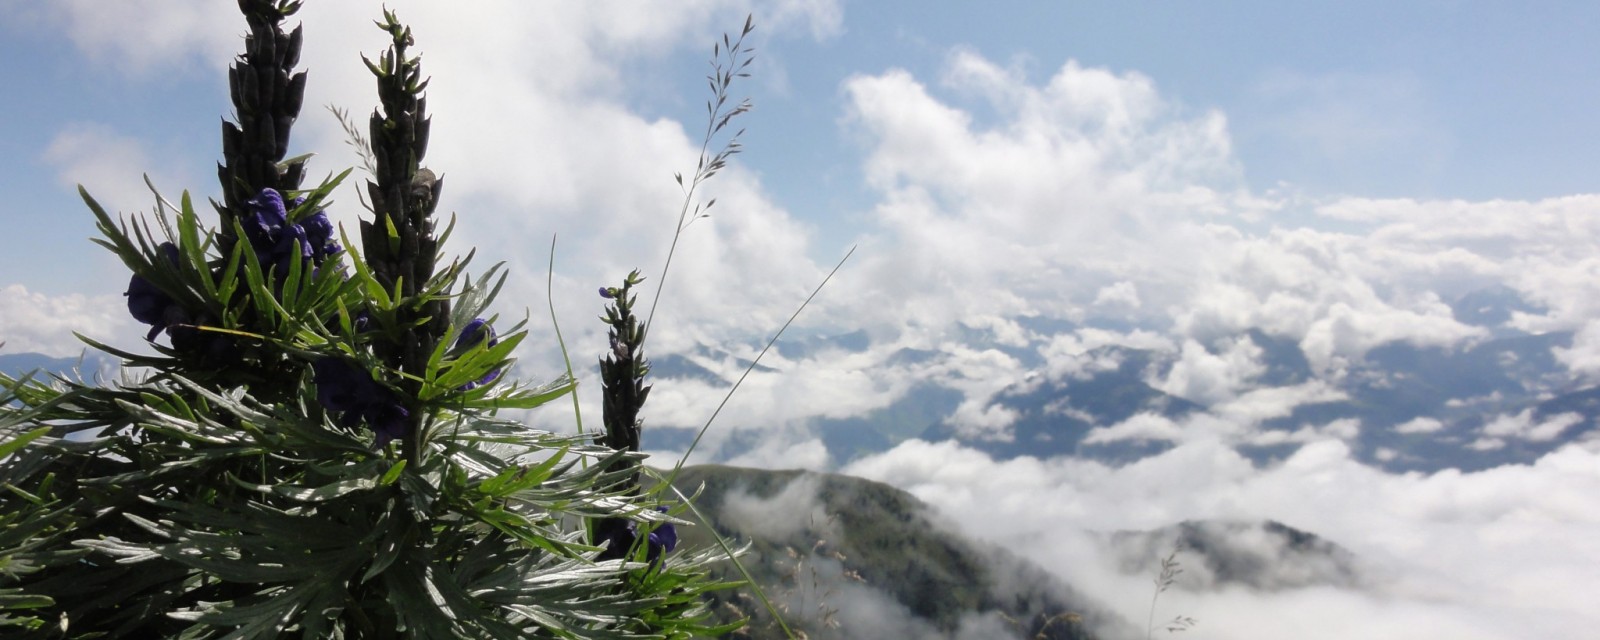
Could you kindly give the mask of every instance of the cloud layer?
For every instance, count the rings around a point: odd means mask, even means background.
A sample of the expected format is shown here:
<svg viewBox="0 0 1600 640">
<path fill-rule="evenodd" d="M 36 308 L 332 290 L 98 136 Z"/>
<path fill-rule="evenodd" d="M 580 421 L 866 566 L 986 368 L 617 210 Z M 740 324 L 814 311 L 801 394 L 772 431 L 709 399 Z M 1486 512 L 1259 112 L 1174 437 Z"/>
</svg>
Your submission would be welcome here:
<svg viewBox="0 0 1600 640">
<path fill-rule="evenodd" d="M 1016 549 L 1033 549 L 1033 558 L 1065 580 L 1099 597 L 1130 619 L 1145 619 L 1151 575 L 1125 574 L 1101 544 L 1074 531 L 1146 530 L 1195 519 L 1252 520 L 1271 518 L 1317 534 L 1349 549 L 1371 569 L 1372 588 L 1320 587 L 1271 592 L 1235 587 L 1199 593 L 1176 592 L 1165 606 L 1201 620 L 1195 638 L 1336 638 L 1359 637 L 1581 638 L 1596 624 L 1585 586 L 1600 578 L 1600 515 L 1594 497 L 1600 489 L 1600 447 L 1570 445 L 1530 465 L 1508 466 L 1475 473 L 1389 474 L 1351 459 L 1349 450 L 1335 439 L 1308 443 L 1281 464 L 1262 469 L 1218 442 L 1195 442 L 1119 468 L 1082 460 L 1021 458 L 1002 462 L 952 443 L 909 442 L 887 453 L 853 463 L 844 471 L 904 488 L 946 513 L 968 533 Z"/>
</svg>

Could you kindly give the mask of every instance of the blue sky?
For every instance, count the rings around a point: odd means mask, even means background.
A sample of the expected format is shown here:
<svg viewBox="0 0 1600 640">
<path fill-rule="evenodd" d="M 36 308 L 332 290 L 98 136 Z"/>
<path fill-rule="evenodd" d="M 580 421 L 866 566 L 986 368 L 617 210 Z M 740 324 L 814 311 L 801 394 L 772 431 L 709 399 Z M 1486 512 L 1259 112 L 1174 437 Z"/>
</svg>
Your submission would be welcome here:
<svg viewBox="0 0 1600 640">
<path fill-rule="evenodd" d="M 1312 194 L 1464 199 L 1533 199 L 1593 191 L 1592 167 L 1600 163 L 1600 125 L 1591 115 L 1600 98 L 1600 60 L 1591 34 L 1600 24 L 1600 9 L 1588 3 L 1354 2 L 1307 5 L 1270 2 L 1186 3 L 879 3 L 842 5 L 840 24 L 816 37 L 809 25 L 757 33 L 762 59 L 752 91 L 760 111 L 749 120 L 747 164 L 761 173 L 774 198 L 797 216 L 844 229 L 872 202 L 857 174 L 862 150 L 841 125 L 840 84 L 851 75 L 901 67 L 923 76 L 934 74 L 954 48 L 970 48 L 1037 81 L 1068 61 L 1147 76 L 1179 110 L 1224 112 L 1246 184 L 1260 191 L 1286 184 Z M 153 64 L 128 63 L 103 45 L 74 41 L 59 12 L 10 2 L 0 52 L 9 61 L 0 74 L 14 98 L 0 105 L 5 130 L 0 149 L 12 161 L 0 184 L 11 196 L 1 215 L 34 231 L 8 241 L 7 252 L 33 263 L 68 253 L 94 253 L 82 240 L 92 231 L 66 176 L 49 159 L 50 143 L 73 128 L 94 127 L 139 141 L 148 158 L 185 178 L 181 186 L 209 190 L 204 165 L 215 158 L 216 119 L 228 109 L 218 76 L 224 62 L 192 51 L 176 51 Z M 625 101 L 642 113 L 696 122 L 703 50 L 679 45 L 660 58 L 629 61 Z M 70 266 L 27 277 L 31 289 L 59 294 L 97 287 L 100 273 Z M 314 107 L 303 118 L 329 117 Z"/>
<path fill-rule="evenodd" d="M 729 405 L 705 443 L 713 450 L 742 428 L 762 433 L 733 463 L 843 470 L 896 484 L 943 508 L 963 530 L 1013 548 L 1042 548 L 1064 530 L 1152 528 L 1189 518 L 1273 518 L 1329 536 L 1395 574 L 1371 591 L 1195 594 L 1185 610 L 1203 622 L 1188 638 L 1372 637 L 1579 638 L 1593 631 L 1592 585 L 1600 579 L 1600 440 L 1574 440 L 1533 462 L 1473 472 L 1386 473 L 1354 450 L 1362 425 L 1340 420 L 1295 431 L 1296 452 L 1275 466 L 1256 466 L 1237 449 L 1270 438 L 1261 422 L 1333 398 L 1370 349 L 1394 342 L 1456 350 L 1505 333 L 1572 332 L 1571 346 L 1552 349 L 1563 390 L 1600 382 L 1600 88 L 1600 7 L 1591 3 L 1387 2 L 1010 2 L 974 3 L 699 0 L 672 3 L 392 1 L 390 5 L 415 26 L 435 120 L 428 165 L 446 177 L 443 207 L 460 217 L 452 248 L 478 247 L 481 264 L 504 261 L 511 276 L 499 312 L 533 317 L 519 371 L 536 378 L 560 361 L 543 319 L 548 243 L 559 233 L 552 300 L 571 344 L 603 344 L 594 289 L 640 267 L 655 281 L 681 197 L 671 174 L 694 168 L 709 43 L 755 14 L 746 153 L 707 186 L 716 214 L 686 230 L 651 346 L 731 376 L 852 245 L 858 253 L 801 319 L 799 334 L 863 332 L 866 349 L 772 356 Z M 167 194 L 213 195 L 226 67 L 244 27 L 226 1 L 0 0 L 0 153 L 3 157 L 0 249 L 12 265 L 0 279 L 0 337 L 9 352 L 77 353 L 73 330 L 128 346 L 145 334 L 125 310 L 126 270 L 88 240 L 94 228 L 72 185 L 81 182 L 114 211 L 148 211 L 143 171 Z M 1145 377 L 1151 387 L 1207 408 L 1182 424 L 1146 417 L 1095 427 L 1096 438 L 1165 441 L 1168 451 L 1120 468 L 1071 457 L 999 460 L 952 442 L 909 442 L 854 462 L 835 460 L 807 425 L 888 407 L 925 383 L 957 391 L 962 403 L 944 422 L 966 436 L 1004 438 L 1016 416 L 991 401 L 1004 389 L 1093 372 L 1106 346 L 1144 349 L 1170 365 Z M 325 103 L 365 114 L 374 100 L 357 53 L 381 50 L 376 3 L 312 0 L 303 13 L 310 84 L 292 150 L 314 151 L 313 180 L 356 163 Z M 1050 571 L 1118 602 L 1146 602 L 1149 577 L 1102 572 L 1090 542 L 1068 540 L 1039 558 Z M 724 391 L 698 381 L 672 380 L 651 394 L 651 425 L 700 425 Z M 1240 336 L 1255 329 L 1299 346 L 1315 375 L 1301 384 L 1267 386 L 1262 351 Z M 1522 413 L 1488 416 L 1472 444 L 1489 448 L 1561 434 L 1573 425 Z M 1449 304 L 1486 289 L 1520 300 L 1519 312 L 1488 327 L 1456 319 Z M 347 188 L 328 214 L 349 229 L 363 213 Z M 932 355 L 913 364 L 894 358 L 906 349 Z M 530 422 L 559 428 L 562 418 L 537 413 Z M 589 386 L 580 386 L 580 402 L 597 413 Z"/>
</svg>

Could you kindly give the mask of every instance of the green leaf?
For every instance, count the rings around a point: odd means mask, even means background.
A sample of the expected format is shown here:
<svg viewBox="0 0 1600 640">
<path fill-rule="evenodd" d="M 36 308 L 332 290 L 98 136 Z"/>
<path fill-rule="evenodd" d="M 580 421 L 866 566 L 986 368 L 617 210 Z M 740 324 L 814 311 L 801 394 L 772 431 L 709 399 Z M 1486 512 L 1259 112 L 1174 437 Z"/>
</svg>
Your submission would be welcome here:
<svg viewBox="0 0 1600 640">
<path fill-rule="evenodd" d="M 379 481 L 379 486 L 388 486 L 396 482 L 406 467 L 407 461 L 402 459 L 398 461 L 383 475 Z"/>
<path fill-rule="evenodd" d="M 55 600 L 47 596 L 34 594 L 27 594 L 15 589 L 0 590 L 0 610 L 15 610 L 48 607 L 55 605 Z"/>
<path fill-rule="evenodd" d="M 0 444 L 0 458 L 7 456 L 21 449 L 31 442 L 47 434 L 51 431 L 51 427 L 46 426 L 37 428 L 10 440 Z"/>
</svg>

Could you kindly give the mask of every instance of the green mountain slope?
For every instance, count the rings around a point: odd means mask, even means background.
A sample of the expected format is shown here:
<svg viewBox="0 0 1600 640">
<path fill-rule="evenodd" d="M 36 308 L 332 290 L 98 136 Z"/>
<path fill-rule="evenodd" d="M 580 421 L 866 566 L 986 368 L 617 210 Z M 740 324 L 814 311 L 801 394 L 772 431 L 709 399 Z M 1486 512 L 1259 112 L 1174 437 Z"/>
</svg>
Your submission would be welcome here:
<svg viewBox="0 0 1600 640">
<path fill-rule="evenodd" d="M 788 625 L 810 638 L 1035 638 L 1057 640 L 1125 636 L 1130 627 L 1015 553 L 979 544 L 935 523 L 926 504 L 889 485 L 846 476 L 798 471 L 771 471 L 710 465 L 685 468 L 676 485 L 687 494 L 704 485 L 696 504 L 720 534 L 752 546 L 742 562 L 778 607 Z M 751 625 L 734 637 L 781 638 L 783 633 L 748 589 L 722 594 L 716 610 L 727 620 L 750 617 Z M 697 546 L 714 544 L 704 526 L 682 528 L 684 543 Z M 723 578 L 738 578 L 730 562 L 723 570 Z"/>
</svg>

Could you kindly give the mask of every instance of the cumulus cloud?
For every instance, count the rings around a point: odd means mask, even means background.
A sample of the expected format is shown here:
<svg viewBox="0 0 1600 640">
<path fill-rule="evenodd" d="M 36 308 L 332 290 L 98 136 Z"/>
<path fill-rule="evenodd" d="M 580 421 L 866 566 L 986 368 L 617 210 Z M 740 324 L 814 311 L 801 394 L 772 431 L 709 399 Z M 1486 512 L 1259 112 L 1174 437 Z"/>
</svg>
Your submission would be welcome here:
<svg viewBox="0 0 1600 640">
<path fill-rule="evenodd" d="M 1149 440 L 1170 441 L 1177 441 L 1183 434 L 1182 428 L 1173 420 L 1160 415 L 1148 413 L 1139 413 L 1119 423 L 1106 427 L 1096 427 L 1087 434 L 1084 440 L 1084 444 L 1097 444 L 1128 440 L 1145 441 Z"/>
<path fill-rule="evenodd" d="M 1583 322 L 1575 335 L 1572 346 L 1567 348 L 1558 347 L 1553 350 L 1557 358 L 1576 374 L 1593 379 L 1600 373 L 1600 321 L 1591 320 Z"/>
<path fill-rule="evenodd" d="M 1333 421 L 1321 426 L 1303 426 L 1293 431 L 1276 430 L 1259 432 L 1250 436 L 1248 442 L 1253 445 L 1268 446 L 1290 443 L 1310 443 L 1333 439 L 1353 442 L 1361 433 L 1361 420 L 1349 418 Z"/>
<path fill-rule="evenodd" d="M 1136 309 L 1141 305 L 1136 285 L 1128 281 L 1120 281 L 1114 284 L 1101 288 L 1096 294 L 1092 304 L 1096 306 L 1124 306 L 1132 309 Z"/>
<path fill-rule="evenodd" d="M 1045 361 L 1045 370 L 1050 380 L 1077 379 L 1092 377 L 1095 373 L 1114 370 L 1121 366 L 1123 356 L 1115 349 L 1104 349 L 1114 347 L 1161 352 L 1172 352 L 1177 348 L 1169 337 L 1148 330 L 1136 330 L 1125 333 L 1089 327 L 1057 333 L 1043 338 L 1036 348 L 1038 353 Z"/>
<path fill-rule="evenodd" d="M 1421 434 L 1434 433 L 1443 429 L 1444 425 L 1440 420 L 1429 417 L 1419 417 L 1400 424 L 1395 427 L 1396 432 L 1404 434 Z"/>
<path fill-rule="evenodd" d="M 1547 417 L 1541 420 L 1536 418 L 1532 409 L 1528 409 L 1516 414 L 1504 414 L 1495 417 L 1480 428 L 1480 437 L 1467 446 L 1482 451 L 1501 449 L 1509 438 L 1536 442 L 1546 442 L 1554 440 L 1570 428 L 1584 422 L 1585 418 L 1580 413 L 1569 412 Z"/>
<path fill-rule="evenodd" d="M 1176 396 L 1207 405 L 1233 398 L 1250 380 L 1265 370 L 1259 362 L 1263 350 L 1246 336 L 1227 341 L 1216 354 L 1192 339 L 1184 343 L 1177 361 L 1155 388 Z"/>
<path fill-rule="evenodd" d="M 110 340 L 119 335 L 129 341 L 142 335 L 136 328 L 136 323 L 126 314 L 126 303 L 120 296 L 50 295 L 30 290 L 22 285 L 13 284 L 0 287 L 0 339 L 7 353 L 35 352 L 55 356 L 66 356 L 82 352 L 87 346 L 74 336 L 75 332 L 101 340 Z"/>
<path fill-rule="evenodd" d="M 1212 413 L 1224 419 L 1244 425 L 1255 425 L 1267 420 L 1291 415 L 1295 408 L 1306 404 L 1325 403 L 1349 399 L 1348 395 L 1322 380 L 1313 380 L 1298 385 L 1278 386 L 1266 386 L 1250 390 L 1210 408 Z"/>
</svg>

